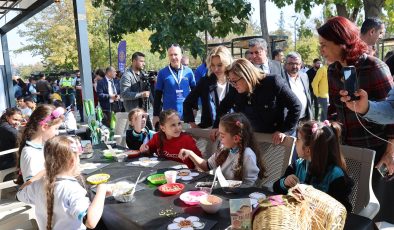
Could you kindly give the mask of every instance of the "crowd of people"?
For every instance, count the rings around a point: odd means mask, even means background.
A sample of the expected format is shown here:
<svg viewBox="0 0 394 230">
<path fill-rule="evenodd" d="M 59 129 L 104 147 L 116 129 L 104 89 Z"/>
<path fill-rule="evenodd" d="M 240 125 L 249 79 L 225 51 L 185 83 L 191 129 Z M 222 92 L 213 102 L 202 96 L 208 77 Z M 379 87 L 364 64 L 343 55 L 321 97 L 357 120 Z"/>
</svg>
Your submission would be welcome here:
<svg viewBox="0 0 394 230">
<path fill-rule="evenodd" d="M 170 45 L 167 52 L 170 63 L 158 72 L 153 92 L 145 68 L 145 54 L 136 51 L 132 56 L 130 65 L 121 76 L 113 67 L 96 71 L 93 81 L 95 96 L 105 115 L 103 125 L 109 125 L 109 112 L 129 111 L 129 128 L 126 132 L 126 141 L 128 148 L 138 151 L 140 155 L 154 155 L 182 163 L 189 167 L 207 171 L 220 166 L 226 179 L 235 179 L 252 186 L 268 173 L 253 134 L 257 132 L 272 134 L 273 143 L 280 144 L 287 135 L 296 137 L 295 157 L 283 176 L 272 186 L 275 192 L 284 194 L 298 183 L 309 184 L 333 197 L 343 204 L 349 212 L 352 208 L 349 198 L 354 183 L 347 173 L 346 163 L 340 149 L 341 144 L 376 150 L 374 166 L 386 165 L 390 177 L 394 172 L 394 119 L 393 115 L 394 91 L 393 75 L 388 65 L 393 69 L 394 56 L 388 57 L 386 63 L 374 56 L 374 46 L 384 32 L 384 24 L 376 19 L 366 19 L 360 31 L 355 24 L 343 17 L 333 17 L 317 29 L 322 59 L 314 58 L 312 67 L 306 71 L 302 69 L 304 64 L 299 53 L 292 51 L 284 55 L 282 50 L 275 50 L 272 55 L 273 61 L 267 57 L 267 42 L 260 38 L 249 40 L 249 49 L 245 58 L 235 59 L 228 48 L 219 46 L 212 49 L 202 64 L 194 71 L 188 67 L 188 60 L 182 57 L 182 48 L 177 44 Z M 7 167 L 15 163 L 20 170 L 18 182 L 24 184 L 18 194 L 18 200 L 35 204 L 39 226 L 48 229 L 60 226 L 94 227 L 101 215 L 105 194 L 109 189 L 102 185 L 98 188 L 95 199 L 90 203 L 85 199 L 86 191 L 80 186 L 71 186 L 78 183 L 73 177 L 77 171 L 79 149 L 75 140 L 65 137 L 54 137 L 66 118 L 68 108 L 74 109 L 75 100 L 83 122 L 82 102 L 78 103 L 78 95 L 82 94 L 78 72 L 75 77 L 66 76 L 61 79 L 57 90 L 42 77 L 37 83 L 31 78 L 28 98 L 18 94 L 18 108 L 8 108 L 1 118 L 0 130 L 10 133 L 8 141 L 0 140 L 0 151 L 19 146 L 17 158 L 2 157 L 0 167 Z M 373 170 L 373 189 L 380 202 L 381 210 L 375 220 L 394 223 L 394 216 L 390 209 L 394 183 Z M 205 159 L 191 136 L 183 131 L 182 123 L 187 123 L 193 128 L 212 128 L 211 137 L 212 141 L 219 137 L 222 145 L 217 152 Z M 355 68 L 359 90 L 354 93 L 345 91 L 344 68 Z M 61 100 L 57 100 L 57 106 L 48 105 L 54 92 L 60 92 Z M 22 138 L 17 142 L 18 127 L 23 121 L 24 127 L 20 133 Z M 63 205 L 71 199 L 75 207 Z M 149 104 L 153 104 L 153 114 L 149 114 Z M 200 123 L 196 119 L 198 111 L 201 115 Z M 68 213 L 66 219 L 56 217 Z M 43 188 L 46 193 L 39 193 Z M 359 100 L 352 100 L 356 96 Z"/>
</svg>

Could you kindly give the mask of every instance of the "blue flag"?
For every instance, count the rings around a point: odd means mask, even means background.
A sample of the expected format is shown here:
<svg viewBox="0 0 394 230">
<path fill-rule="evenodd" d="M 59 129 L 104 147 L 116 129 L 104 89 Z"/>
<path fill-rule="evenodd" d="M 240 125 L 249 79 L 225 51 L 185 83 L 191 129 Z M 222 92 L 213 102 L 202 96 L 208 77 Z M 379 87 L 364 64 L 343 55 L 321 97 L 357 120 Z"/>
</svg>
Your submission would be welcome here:
<svg viewBox="0 0 394 230">
<path fill-rule="evenodd" d="M 126 42 L 127 41 L 121 40 L 118 46 L 118 70 L 123 73 L 125 72 L 126 64 Z"/>
</svg>

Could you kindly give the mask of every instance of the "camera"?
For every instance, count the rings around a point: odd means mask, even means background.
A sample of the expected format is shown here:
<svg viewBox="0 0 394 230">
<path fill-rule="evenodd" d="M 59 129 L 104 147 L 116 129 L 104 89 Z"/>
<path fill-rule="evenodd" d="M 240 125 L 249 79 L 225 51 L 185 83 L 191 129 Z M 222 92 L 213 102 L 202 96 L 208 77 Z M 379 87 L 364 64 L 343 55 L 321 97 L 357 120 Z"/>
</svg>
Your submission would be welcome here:
<svg viewBox="0 0 394 230">
<path fill-rule="evenodd" d="M 142 73 L 141 80 L 142 82 L 146 83 L 150 83 L 155 81 L 156 80 L 157 72 L 158 71 L 149 71 L 146 73 Z"/>
</svg>

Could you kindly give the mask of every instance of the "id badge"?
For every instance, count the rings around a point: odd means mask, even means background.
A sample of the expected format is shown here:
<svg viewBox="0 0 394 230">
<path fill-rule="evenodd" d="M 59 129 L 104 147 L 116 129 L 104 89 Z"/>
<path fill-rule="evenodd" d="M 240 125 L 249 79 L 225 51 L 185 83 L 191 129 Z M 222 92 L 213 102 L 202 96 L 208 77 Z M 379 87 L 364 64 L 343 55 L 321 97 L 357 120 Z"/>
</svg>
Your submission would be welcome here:
<svg viewBox="0 0 394 230">
<path fill-rule="evenodd" d="M 183 102 L 184 101 L 183 90 L 176 90 L 177 101 L 182 101 Z"/>
</svg>

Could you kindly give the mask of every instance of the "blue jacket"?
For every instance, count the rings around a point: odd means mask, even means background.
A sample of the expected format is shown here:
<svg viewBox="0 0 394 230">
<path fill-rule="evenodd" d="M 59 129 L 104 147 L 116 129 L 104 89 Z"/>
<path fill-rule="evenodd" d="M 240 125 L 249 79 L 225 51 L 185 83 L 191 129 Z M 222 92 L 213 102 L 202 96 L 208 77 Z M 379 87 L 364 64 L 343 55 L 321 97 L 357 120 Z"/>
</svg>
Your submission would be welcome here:
<svg viewBox="0 0 394 230">
<path fill-rule="evenodd" d="M 104 77 L 102 80 L 98 81 L 97 86 L 97 92 L 100 105 L 103 111 L 104 110 L 110 110 L 110 98 L 108 90 L 108 82 L 106 78 Z M 118 80 L 116 79 L 114 79 L 114 83 L 118 96 L 120 93 L 120 84 Z"/>
</svg>

